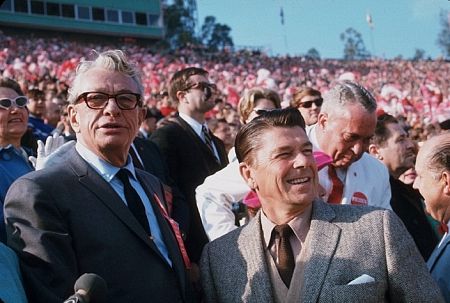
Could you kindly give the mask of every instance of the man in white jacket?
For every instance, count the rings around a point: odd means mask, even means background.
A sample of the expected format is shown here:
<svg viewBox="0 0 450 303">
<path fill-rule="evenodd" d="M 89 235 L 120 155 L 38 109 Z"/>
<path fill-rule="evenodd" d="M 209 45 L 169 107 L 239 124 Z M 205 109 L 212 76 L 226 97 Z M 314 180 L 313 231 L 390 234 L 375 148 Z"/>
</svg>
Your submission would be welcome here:
<svg viewBox="0 0 450 303">
<path fill-rule="evenodd" d="M 330 203 L 379 206 L 391 210 L 390 203 L 391 194 L 388 171 L 385 166 L 376 159 L 366 153 L 370 139 L 374 133 L 376 124 L 376 102 L 372 95 L 363 87 L 353 82 L 344 81 L 338 83 L 323 96 L 324 100 L 318 119 L 318 123 L 310 127 L 306 131 L 315 151 L 321 151 L 332 157 L 333 163 L 329 166 L 319 171 L 319 182 L 325 188 L 326 194 L 322 198 Z M 197 204 L 205 230 L 211 241 L 235 229 L 235 218 L 232 209 L 232 204 L 243 199 L 250 190 L 239 174 L 238 164 L 235 160 L 226 167 L 205 179 L 204 183 L 196 188 L 196 196 Z M 334 169 L 341 183 L 331 178 L 330 171 Z"/>
</svg>

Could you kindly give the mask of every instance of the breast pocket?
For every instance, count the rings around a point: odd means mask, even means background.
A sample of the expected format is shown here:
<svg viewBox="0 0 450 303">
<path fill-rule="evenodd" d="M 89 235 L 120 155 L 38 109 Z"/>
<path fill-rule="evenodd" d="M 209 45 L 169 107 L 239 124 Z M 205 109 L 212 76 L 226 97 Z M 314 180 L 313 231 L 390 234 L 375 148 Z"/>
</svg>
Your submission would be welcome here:
<svg viewBox="0 0 450 303">
<path fill-rule="evenodd" d="M 338 285 L 334 286 L 332 290 L 333 295 L 333 302 L 347 302 L 345 303 L 361 302 L 366 303 L 385 302 L 384 291 L 381 283 L 375 281 L 367 283 L 352 285 Z"/>
</svg>

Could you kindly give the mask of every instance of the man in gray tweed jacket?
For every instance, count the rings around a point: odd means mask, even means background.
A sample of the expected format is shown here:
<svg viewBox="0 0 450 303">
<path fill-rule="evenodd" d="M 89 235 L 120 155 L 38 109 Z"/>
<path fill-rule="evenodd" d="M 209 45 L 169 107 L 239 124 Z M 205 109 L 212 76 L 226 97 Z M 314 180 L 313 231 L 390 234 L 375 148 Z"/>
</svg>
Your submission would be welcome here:
<svg viewBox="0 0 450 303">
<path fill-rule="evenodd" d="M 285 109 L 266 113 L 243 127 L 236 138 L 236 152 L 240 165 L 241 174 L 249 186 L 258 194 L 262 209 L 249 224 L 206 245 L 200 262 L 205 302 L 412 302 L 444 302 L 441 293 L 429 274 L 423 260 L 404 226 L 392 211 L 365 206 L 331 205 L 317 199 L 317 171 L 312 152 L 312 146 L 305 133 L 303 119 L 297 110 Z M 288 232 L 279 232 L 287 228 Z"/>
</svg>

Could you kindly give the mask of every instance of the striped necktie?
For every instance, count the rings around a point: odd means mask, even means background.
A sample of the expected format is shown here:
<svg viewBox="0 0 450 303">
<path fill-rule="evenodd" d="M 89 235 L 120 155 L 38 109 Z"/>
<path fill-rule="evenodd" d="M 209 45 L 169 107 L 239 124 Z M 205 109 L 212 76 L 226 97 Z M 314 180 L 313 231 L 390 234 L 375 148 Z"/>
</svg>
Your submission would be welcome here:
<svg viewBox="0 0 450 303">
<path fill-rule="evenodd" d="M 205 143 L 211 152 L 214 154 L 213 144 L 212 139 L 209 133 L 209 131 L 205 125 L 202 125 L 202 131 L 205 141 Z"/>
</svg>

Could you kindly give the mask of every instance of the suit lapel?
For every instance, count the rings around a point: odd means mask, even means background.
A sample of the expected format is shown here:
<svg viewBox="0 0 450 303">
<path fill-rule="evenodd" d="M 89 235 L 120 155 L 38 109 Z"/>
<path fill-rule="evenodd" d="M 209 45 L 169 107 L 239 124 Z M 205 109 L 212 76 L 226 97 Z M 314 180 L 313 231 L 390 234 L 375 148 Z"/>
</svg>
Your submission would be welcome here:
<svg viewBox="0 0 450 303">
<path fill-rule="evenodd" d="M 186 294 L 186 283 L 185 276 L 184 263 L 181 257 L 181 254 L 177 244 L 176 239 L 167 220 L 163 216 L 159 207 L 153 197 L 153 193 L 161 192 L 161 189 L 155 188 L 156 184 L 153 182 L 147 181 L 141 172 L 137 170 L 137 175 L 138 179 L 147 195 L 151 203 L 154 212 L 156 217 L 165 243 L 169 253 L 170 258 L 172 262 L 172 267 L 175 271 L 177 275 L 183 290 L 182 294 Z M 163 201 L 160 202 L 164 203 Z"/>
<path fill-rule="evenodd" d="M 313 208 L 310 229 L 307 236 L 310 244 L 307 250 L 305 258 L 304 279 L 303 286 L 301 292 L 302 302 L 315 302 L 317 301 L 329 267 L 336 249 L 341 231 L 339 227 L 330 222 L 336 216 L 331 207 L 322 201 L 316 200 L 313 204 Z"/>
<path fill-rule="evenodd" d="M 238 239 L 238 249 L 241 253 L 247 265 L 247 281 L 252 284 L 247 286 L 251 288 L 251 297 L 255 298 L 254 302 L 273 302 L 273 295 L 268 266 L 265 257 L 263 243 L 263 238 L 262 234 L 260 213 L 244 227 Z"/>
<path fill-rule="evenodd" d="M 219 156 L 220 166 L 222 167 L 226 166 L 229 163 L 228 158 L 223 142 L 218 138 L 212 134 L 212 138 L 216 147 Z"/>
<path fill-rule="evenodd" d="M 70 158 L 70 162 L 75 174 L 77 174 L 79 178 L 79 182 L 96 196 L 98 200 L 104 204 L 113 213 L 142 240 L 161 258 L 167 263 L 152 240 L 147 235 L 144 230 L 114 190 L 87 162 L 73 149 L 73 154 Z"/>
<path fill-rule="evenodd" d="M 450 237 L 448 233 L 446 236 L 446 237 L 440 247 L 438 247 L 436 246 L 427 262 L 427 266 L 430 272 L 432 271 L 435 265 L 440 257 L 444 251 L 447 245 L 450 245 Z"/>
<path fill-rule="evenodd" d="M 175 122 L 183 128 L 189 135 L 193 141 L 197 144 L 204 154 L 211 158 L 210 160 L 214 160 L 217 164 L 217 159 L 210 149 L 207 146 L 202 140 L 195 132 L 189 124 L 180 117 L 178 115 L 173 121 Z M 217 146 L 214 135 L 212 136 L 214 143 Z"/>
</svg>

